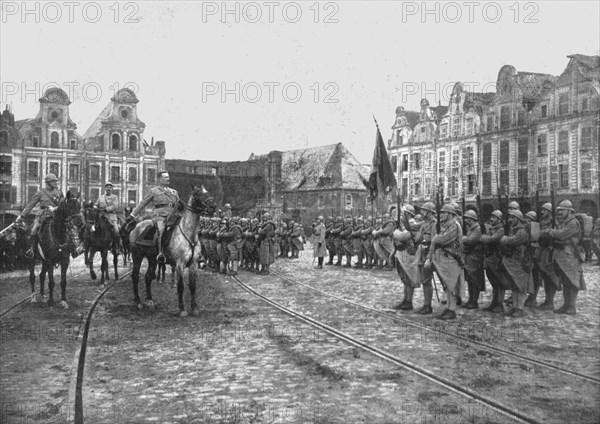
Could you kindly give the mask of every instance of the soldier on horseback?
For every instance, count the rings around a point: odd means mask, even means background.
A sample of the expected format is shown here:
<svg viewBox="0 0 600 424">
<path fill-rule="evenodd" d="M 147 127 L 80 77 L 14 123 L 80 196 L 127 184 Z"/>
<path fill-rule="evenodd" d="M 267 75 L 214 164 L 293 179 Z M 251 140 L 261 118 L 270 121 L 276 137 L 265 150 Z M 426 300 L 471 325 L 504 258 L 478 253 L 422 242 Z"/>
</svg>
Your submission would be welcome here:
<svg viewBox="0 0 600 424">
<path fill-rule="evenodd" d="M 158 231 L 158 247 L 159 253 L 156 259 L 160 264 L 165 263 L 165 257 L 163 253 L 162 237 L 165 227 L 165 220 L 175 208 L 179 200 L 179 196 L 176 190 L 172 189 L 168 186 L 170 182 L 170 177 L 167 171 L 159 171 L 158 178 L 159 185 L 151 189 L 148 193 L 131 213 L 127 220 L 129 222 L 134 219 L 150 204 L 154 206 L 154 210 L 152 214 L 152 219 Z"/>
<path fill-rule="evenodd" d="M 40 209 L 36 215 L 31 232 L 30 247 L 26 253 L 26 257 L 33 258 L 35 248 L 39 239 L 39 232 L 42 224 L 45 219 L 53 214 L 59 203 L 64 197 L 63 193 L 58 187 L 58 178 L 53 173 L 49 173 L 44 179 L 46 187 L 41 189 L 34 195 L 32 199 L 25 207 L 21 213 L 16 219 L 17 223 L 21 222 L 24 216 L 28 215 L 37 204 Z M 83 247 L 79 245 L 76 250 L 76 255 L 78 255 L 83 251 Z"/>
<path fill-rule="evenodd" d="M 122 252 L 122 249 L 120 241 L 120 235 L 117 216 L 116 212 L 119 207 L 119 199 L 113 192 L 113 185 L 110 181 L 105 184 L 105 194 L 99 196 L 94 206 L 94 207 L 99 209 L 103 215 L 111 225 L 113 230 L 113 244 L 118 250 Z"/>
</svg>

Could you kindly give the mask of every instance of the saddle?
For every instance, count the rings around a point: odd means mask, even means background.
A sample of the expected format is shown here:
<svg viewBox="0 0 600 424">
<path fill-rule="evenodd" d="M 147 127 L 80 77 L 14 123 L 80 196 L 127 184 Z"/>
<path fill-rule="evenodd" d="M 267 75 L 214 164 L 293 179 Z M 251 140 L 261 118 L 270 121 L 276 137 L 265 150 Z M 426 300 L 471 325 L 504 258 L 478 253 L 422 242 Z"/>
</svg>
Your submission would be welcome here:
<svg viewBox="0 0 600 424">
<path fill-rule="evenodd" d="M 137 225 L 141 226 L 145 226 L 134 243 L 143 246 L 158 246 L 158 234 L 157 227 L 154 225 L 153 220 L 146 220 Z M 182 217 L 182 215 L 176 212 L 172 212 L 165 220 L 165 229 L 161 241 L 163 246 L 167 246 L 170 241 L 173 231 L 180 221 Z"/>
</svg>

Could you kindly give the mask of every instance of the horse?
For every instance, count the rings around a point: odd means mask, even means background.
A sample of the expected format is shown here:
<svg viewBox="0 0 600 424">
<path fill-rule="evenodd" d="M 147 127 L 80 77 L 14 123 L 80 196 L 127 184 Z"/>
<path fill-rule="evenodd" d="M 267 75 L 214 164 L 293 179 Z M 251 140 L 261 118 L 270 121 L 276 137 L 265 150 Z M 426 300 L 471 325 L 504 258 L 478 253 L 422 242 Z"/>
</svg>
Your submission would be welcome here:
<svg viewBox="0 0 600 424">
<path fill-rule="evenodd" d="M 184 289 L 183 276 L 185 269 L 189 268 L 189 280 L 188 287 L 190 291 L 191 303 L 191 312 L 194 316 L 199 313 L 195 296 L 197 271 L 200 248 L 198 241 L 197 229 L 201 214 L 213 215 L 215 208 L 213 199 L 203 187 L 192 186 L 193 190 L 186 206 L 181 200 L 177 208 L 181 213 L 181 218 L 174 224 L 168 224 L 174 219 L 175 211 L 165 221 L 165 235 L 170 232 L 170 238 L 163 250 L 169 264 L 175 266 L 175 276 L 177 283 L 179 315 L 183 317 L 187 315 L 183 301 L 183 295 Z M 141 263 L 145 257 L 148 261 L 148 268 L 145 275 L 146 291 L 146 299 L 145 306 L 152 311 L 154 307 L 151 290 L 151 284 L 156 275 L 158 249 L 155 240 L 144 240 L 144 234 L 149 234 L 155 230 L 152 220 L 144 220 L 137 225 L 130 235 L 130 242 L 133 265 L 132 278 L 135 305 L 139 310 L 143 307 L 139 295 L 138 286 Z"/>
<path fill-rule="evenodd" d="M 110 280 L 107 255 L 109 250 L 112 252 L 115 277 L 115 280 L 118 279 L 118 248 L 113 242 L 113 228 L 109 221 L 104 217 L 101 211 L 95 208 L 86 208 L 84 212 L 86 223 L 86 228 L 85 232 L 86 236 L 86 245 L 90 253 L 86 258 L 86 263 L 89 267 L 91 280 L 96 280 L 97 276 L 94 270 L 93 262 L 96 252 L 100 252 L 101 258 L 101 283 L 104 285 L 106 281 Z"/>
<path fill-rule="evenodd" d="M 122 246 L 123 262 L 123 266 L 127 266 L 127 259 L 131 260 L 131 255 L 130 242 L 129 238 L 130 234 L 135 227 L 135 224 L 133 227 L 127 224 L 127 222 L 123 222 L 123 223 L 119 225 L 119 232 Z"/>
<path fill-rule="evenodd" d="M 66 299 L 66 289 L 67 283 L 66 276 L 71 256 L 79 242 L 78 229 L 83 226 L 80 211 L 79 195 L 74 196 L 69 189 L 66 196 L 59 203 L 54 213 L 46 218 L 42 224 L 39 234 L 39 239 L 34 249 L 35 257 L 28 261 L 28 265 L 32 295 L 32 302 L 36 302 L 35 289 L 35 271 L 36 257 L 41 260 L 42 264 L 40 275 L 40 294 L 44 299 L 44 282 L 46 274 L 48 275 L 48 285 L 49 291 L 48 306 L 52 307 L 54 303 L 53 293 L 54 289 L 54 267 L 59 264 L 61 268 L 61 299 L 60 306 L 66 309 L 68 305 Z"/>
</svg>

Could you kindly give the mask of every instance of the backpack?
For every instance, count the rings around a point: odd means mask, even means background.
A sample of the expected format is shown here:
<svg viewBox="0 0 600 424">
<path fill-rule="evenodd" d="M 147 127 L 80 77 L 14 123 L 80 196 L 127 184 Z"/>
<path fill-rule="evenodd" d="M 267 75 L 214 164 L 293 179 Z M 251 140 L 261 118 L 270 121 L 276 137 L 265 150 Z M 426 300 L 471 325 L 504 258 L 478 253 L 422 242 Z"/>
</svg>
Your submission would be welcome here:
<svg viewBox="0 0 600 424">
<path fill-rule="evenodd" d="M 580 242 L 591 239 L 594 223 L 593 218 L 585 213 L 577 213 L 573 216 L 578 220 L 580 227 L 580 233 L 579 240 Z"/>
</svg>

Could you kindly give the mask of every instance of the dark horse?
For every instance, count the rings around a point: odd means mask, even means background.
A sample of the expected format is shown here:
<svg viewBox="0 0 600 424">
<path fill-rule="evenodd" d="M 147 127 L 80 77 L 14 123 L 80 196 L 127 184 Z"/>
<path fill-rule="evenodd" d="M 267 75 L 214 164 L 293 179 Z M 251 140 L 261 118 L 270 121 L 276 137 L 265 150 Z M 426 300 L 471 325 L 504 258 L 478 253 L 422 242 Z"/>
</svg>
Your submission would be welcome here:
<svg viewBox="0 0 600 424">
<path fill-rule="evenodd" d="M 123 257 L 123 266 L 127 266 L 127 259 L 131 260 L 131 252 L 130 245 L 129 236 L 131 232 L 135 227 L 135 225 L 131 226 L 126 223 L 122 223 L 120 220 L 119 231 L 121 240 Z"/>
<path fill-rule="evenodd" d="M 200 247 L 198 241 L 197 229 L 201 214 L 214 214 L 214 205 L 213 200 L 208 194 L 204 187 L 193 187 L 193 191 L 186 206 L 180 200 L 181 219 L 173 224 L 168 244 L 163 248 L 168 263 L 175 266 L 179 304 L 180 316 L 187 316 L 182 299 L 184 290 L 183 275 L 185 268 L 189 268 L 189 286 L 191 301 L 191 310 L 194 315 L 198 314 L 195 292 L 196 286 L 197 263 L 200 255 Z M 152 220 L 145 220 L 138 224 L 130 235 L 130 241 L 133 265 L 132 278 L 134 294 L 134 300 L 138 309 L 143 308 L 139 295 L 138 286 L 141 263 L 145 257 L 148 261 L 148 268 L 145 275 L 146 291 L 146 300 L 145 305 L 150 309 L 155 309 L 151 291 L 151 284 L 156 274 L 158 248 L 153 239 L 147 240 L 143 237 L 147 230 L 154 231 Z M 173 214 L 165 220 L 168 227 L 172 219 Z M 166 228 L 165 233 L 169 232 Z"/>
<path fill-rule="evenodd" d="M 44 298 L 44 283 L 45 275 L 48 274 L 48 286 L 49 290 L 48 305 L 53 306 L 54 277 L 53 270 L 56 265 L 61 265 L 61 300 L 60 305 L 64 308 L 69 308 L 66 299 L 66 289 L 67 283 L 66 276 L 71 254 L 75 252 L 75 248 L 79 243 L 78 230 L 83 224 L 80 213 L 80 207 L 79 196 L 73 196 L 69 190 L 66 196 L 60 201 L 53 215 L 47 217 L 42 224 L 39 234 L 39 241 L 34 250 L 37 258 L 41 260 L 42 264 L 40 275 L 40 295 Z M 36 301 L 35 292 L 35 258 L 28 261 L 32 294 L 32 301 Z"/>
<path fill-rule="evenodd" d="M 89 253 L 86 264 L 89 266 L 91 280 L 96 280 L 96 274 L 93 266 L 93 262 L 96 252 L 100 252 L 101 258 L 101 283 L 103 284 L 110 279 L 109 275 L 107 254 L 109 250 L 112 252 L 115 277 L 118 280 L 118 250 L 113 241 L 113 227 L 103 215 L 101 211 L 95 208 L 86 208 L 84 213 L 86 221 L 86 243 Z"/>
</svg>

